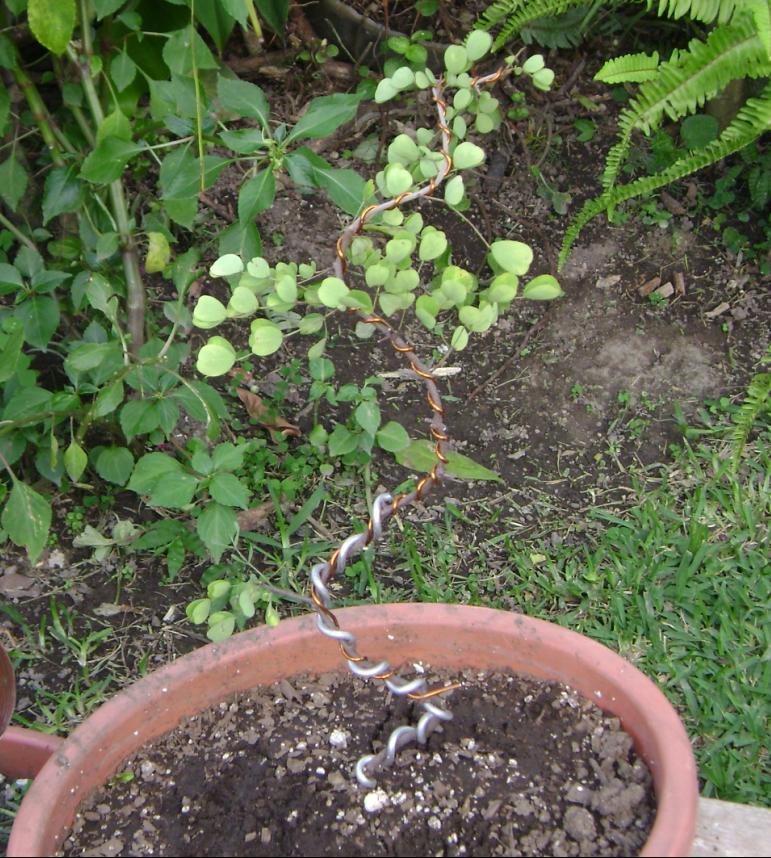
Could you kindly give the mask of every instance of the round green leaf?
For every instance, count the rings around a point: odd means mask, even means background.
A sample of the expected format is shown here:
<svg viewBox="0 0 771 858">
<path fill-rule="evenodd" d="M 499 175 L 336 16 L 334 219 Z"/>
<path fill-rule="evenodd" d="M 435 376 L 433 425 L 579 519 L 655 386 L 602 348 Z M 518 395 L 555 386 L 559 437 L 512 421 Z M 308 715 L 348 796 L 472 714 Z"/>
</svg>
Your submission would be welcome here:
<svg viewBox="0 0 771 858">
<path fill-rule="evenodd" d="M 475 144 L 468 141 L 464 141 L 459 144 L 454 151 L 453 156 L 453 163 L 456 169 L 467 169 L 476 167 L 483 163 L 485 156 L 484 150 Z"/>
<path fill-rule="evenodd" d="M 317 332 L 324 326 L 324 316 L 319 313 L 310 313 L 303 317 L 299 323 L 299 332 L 304 335 L 309 335 Z"/>
<path fill-rule="evenodd" d="M 375 92 L 374 99 L 376 103 L 383 103 L 389 100 L 399 93 L 399 91 L 390 78 L 383 78 L 378 84 Z"/>
<path fill-rule="evenodd" d="M 199 352 L 196 364 L 198 371 L 205 376 L 216 376 L 221 375 L 229 371 L 235 362 L 236 354 L 232 345 L 222 337 L 216 336 L 209 339 Z"/>
<path fill-rule="evenodd" d="M 207 632 L 207 637 L 214 643 L 222 642 L 232 636 L 235 628 L 235 618 L 233 613 L 223 611 L 213 615 L 209 618 L 210 626 Z"/>
<path fill-rule="evenodd" d="M 211 604 L 211 600 L 207 598 L 203 598 L 194 600 L 187 605 L 186 610 L 186 615 L 189 621 L 195 624 L 200 624 L 206 621 L 209 615 Z"/>
<path fill-rule="evenodd" d="M 395 71 L 391 77 L 392 84 L 400 91 L 414 85 L 415 77 L 413 72 L 409 67 L 403 66 Z"/>
<path fill-rule="evenodd" d="M 465 47 L 469 59 L 472 63 L 476 62 L 487 54 L 492 46 L 493 40 L 491 35 L 486 30 L 473 30 L 466 39 Z"/>
<path fill-rule="evenodd" d="M 148 273 L 162 272 L 169 262 L 171 254 L 169 243 L 165 235 L 162 233 L 154 231 L 147 232 L 148 242 L 148 247 L 145 262 L 145 268 Z"/>
<path fill-rule="evenodd" d="M 523 297 L 532 300 L 552 300 L 556 298 L 561 297 L 564 293 L 558 281 L 551 275 L 545 273 L 534 278 L 523 288 Z"/>
<path fill-rule="evenodd" d="M 197 327 L 204 329 L 212 328 L 224 321 L 227 317 L 227 311 L 225 307 L 218 299 L 211 296 L 204 295 L 199 298 L 193 313 L 193 324 Z"/>
<path fill-rule="evenodd" d="M 456 175 L 449 179 L 445 185 L 444 193 L 445 201 L 452 206 L 458 206 L 461 202 L 463 198 L 465 190 L 462 176 Z"/>
<path fill-rule="evenodd" d="M 491 262 L 502 270 L 519 275 L 524 275 L 531 265 L 533 258 L 533 252 L 529 246 L 521 242 L 510 240 L 499 240 L 492 243 L 490 250 Z"/>
<path fill-rule="evenodd" d="M 396 294 L 414 291 L 420 280 L 418 272 L 414 269 L 410 268 L 398 272 L 385 286 L 387 291 Z"/>
<path fill-rule="evenodd" d="M 544 57 L 540 54 L 535 54 L 526 60 L 522 67 L 523 72 L 527 74 L 532 75 L 544 68 L 545 64 Z"/>
<path fill-rule="evenodd" d="M 445 51 L 444 58 L 445 66 L 450 74 L 459 74 L 469 68 L 471 64 L 466 49 L 458 45 L 451 45 Z"/>
<path fill-rule="evenodd" d="M 487 134 L 496 128 L 496 120 L 488 114 L 480 113 L 476 116 L 474 124 L 476 131 L 482 134 Z"/>
<path fill-rule="evenodd" d="M 254 354 L 260 356 L 266 356 L 275 353 L 280 347 L 283 341 L 283 334 L 279 328 L 273 323 L 265 319 L 254 319 L 251 324 L 251 335 L 249 339 L 249 346 Z"/>
<path fill-rule="evenodd" d="M 392 272 L 392 267 L 384 262 L 380 262 L 368 267 L 365 272 L 365 279 L 368 286 L 375 288 L 381 286 L 386 283 Z"/>
<path fill-rule="evenodd" d="M 285 274 L 277 278 L 275 286 L 276 293 L 282 301 L 289 304 L 294 304 L 297 299 L 297 285 L 296 276 L 289 274 Z"/>
<path fill-rule="evenodd" d="M 547 91 L 550 89 L 554 79 L 554 73 L 552 69 L 544 68 L 532 75 L 533 84 L 538 90 Z"/>
<path fill-rule="evenodd" d="M 238 286 L 233 292 L 227 308 L 228 315 L 233 318 L 253 315 L 258 308 L 258 300 L 255 294 L 249 288 L 242 286 Z"/>
<path fill-rule="evenodd" d="M 407 169 L 400 164 L 390 164 L 385 167 L 384 176 L 385 187 L 388 193 L 395 197 L 403 193 L 411 188 L 413 184 L 413 180 L 411 175 Z"/>
<path fill-rule="evenodd" d="M 339 307 L 344 296 L 348 294 L 349 290 L 348 286 L 339 278 L 331 276 L 324 279 L 320 285 L 318 291 L 318 295 L 319 299 L 324 306 L 334 309 Z"/>
<path fill-rule="evenodd" d="M 415 246 L 414 239 L 403 237 L 396 237 L 391 239 L 386 243 L 385 252 L 386 258 L 391 262 L 398 263 L 410 256 Z"/>
<path fill-rule="evenodd" d="M 453 106 L 456 111 L 460 112 L 466 109 L 472 101 L 472 94 L 470 90 L 466 88 L 462 88 L 456 92 L 453 98 Z"/>
<path fill-rule="evenodd" d="M 418 297 L 415 306 L 415 312 L 417 317 L 425 327 L 432 331 L 436 324 L 436 317 L 440 309 L 438 302 L 432 297 L 428 295 L 422 295 Z"/>
<path fill-rule="evenodd" d="M 209 272 L 211 277 L 226 277 L 241 273 L 244 269 L 244 264 L 240 257 L 235 254 L 229 253 L 218 258 L 211 266 Z"/>
<path fill-rule="evenodd" d="M 420 152 L 416 144 L 408 134 L 399 134 L 388 147 L 388 161 L 391 163 L 398 163 L 406 166 L 418 160 L 420 156 Z"/>
<path fill-rule="evenodd" d="M 492 281 L 486 293 L 488 301 L 496 303 L 506 303 L 512 300 L 517 295 L 519 279 L 516 274 L 509 272 L 505 272 L 496 276 Z"/>
<path fill-rule="evenodd" d="M 447 238 L 443 231 L 434 229 L 424 231 L 420 244 L 419 251 L 419 257 L 421 261 L 430 261 L 436 259 L 444 253 L 447 247 Z"/>
</svg>

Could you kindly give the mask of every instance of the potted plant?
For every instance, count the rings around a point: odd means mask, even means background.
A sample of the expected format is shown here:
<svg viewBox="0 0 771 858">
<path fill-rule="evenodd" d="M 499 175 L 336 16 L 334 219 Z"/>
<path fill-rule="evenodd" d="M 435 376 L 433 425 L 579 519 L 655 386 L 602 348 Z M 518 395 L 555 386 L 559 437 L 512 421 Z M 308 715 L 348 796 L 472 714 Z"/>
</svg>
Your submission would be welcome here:
<svg viewBox="0 0 771 858">
<path fill-rule="evenodd" d="M 408 91 L 429 90 L 436 111 L 438 149 L 431 149 L 434 133 L 400 134 L 388 148 L 388 164 L 375 180 L 381 199 L 371 201 L 339 236 L 333 275 L 301 288 L 307 304 L 359 313 L 361 324 L 381 332 L 424 385 L 431 416 L 434 464 L 410 493 L 376 497 L 367 529 L 347 538 L 328 560 L 313 567 L 311 593 L 317 615 L 283 622 L 276 628 L 258 628 L 209 645 L 142 679 L 95 712 L 49 758 L 23 802 L 9 842 L 8 855 L 46 855 L 58 849 L 82 799 L 113 776 L 127 756 L 192 716 L 238 692 L 300 674 L 320 674 L 340 667 L 343 653 L 352 672 L 385 683 L 394 694 L 414 698 L 424 710 L 417 728 L 401 726 L 392 733 L 388 753 L 362 758 L 356 769 L 361 784 L 370 785 L 379 764 L 389 763 L 404 740 L 422 740 L 430 729 L 453 716 L 436 700 L 446 689 L 427 690 L 423 681 L 403 681 L 391 668 L 418 659 L 435 667 L 507 670 L 565 683 L 619 718 L 651 771 L 659 810 L 643 855 L 687 855 L 693 834 L 698 790 L 689 740 L 675 712 L 655 686 L 627 662 L 596 643 L 557 626 L 512 613 L 448 605 L 385 605 L 332 611 L 327 583 L 358 552 L 380 538 L 385 522 L 404 505 L 423 498 L 441 479 L 450 454 L 443 407 L 433 372 L 384 318 L 414 304 L 419 319 L 432 330 L 440 313 L 457 313 L 459 323 L 451 337 L 453 348 L 464 349 L 472 333 L 486 331 L 519 292 L 519 279 L 529 268 L 533 252 L 519 242 L 497 241 L 488 247 L 493 276 L 482 290 L 472 274 L 451 264 L 445 234 L 417 218 L 405 219 L 400 207 L 443 189 L 447 205 L 460 209 L 465 197 L 461 170 L 476 167 L 485 159 L 483 149 L 466 139 L 468 115 L 482 134 L 501 122 L 497 101 L 484 89 L 507 73 L 529 75 L 537 86 L 548 87 L 552 76 L 539 57 L 483 75 L 474 74 L 473 65 L 488 52 L 492 39 L 480 31 L 445 52 L 445 77 L 404 67 L 381 80 L 374 98 L 381 103 Z M 214 262 L 211 274 L 227 278 L 233 294 L 228 306 L 206 295 L 199 300 L 193 319 L 201 328 L 212 328 L 225 319 L 253 315 L 259 305 L 267 312 L 252 322 L 250 345 L 258 356 L 276 352 L 290 323 L 307 332 L 319 330 L 295 312 L 301 289 L 294 269 L 283 263 L 272 268 L 261 258 L 244 261 L 230 253 Z M 222 375 L 234 365 L 237 352 L 224 337 L 214 336 L 200 349 L 197 366 L 204 375 Z M 562 293 L 551 275 L 540 275 L 523 287 L 524 298 L 549 299 Z M 196 620 L 227 628 L 228 611 L 213 611 L 212 600 L 201 600 L 192 610 Z M 370 294 L 346 284 L 348 264 L 362 267 L 367 285 L 377 289 L 378 315 Z M 435 271 L 430 287 L 422 292 L 411 262 L 414 252 Z M 384 253 L 362 234 L 366 226 L 386 237 Z M 373 661 L 363 654 L 376 651 L 384 660 Z"/>
</svg>

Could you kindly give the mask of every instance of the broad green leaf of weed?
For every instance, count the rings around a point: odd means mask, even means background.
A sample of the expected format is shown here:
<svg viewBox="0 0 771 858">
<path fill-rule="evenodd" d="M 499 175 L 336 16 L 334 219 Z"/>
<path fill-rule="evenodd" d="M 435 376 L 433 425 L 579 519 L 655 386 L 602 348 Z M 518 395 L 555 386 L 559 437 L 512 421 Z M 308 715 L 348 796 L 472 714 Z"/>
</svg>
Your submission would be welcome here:
<svg viewBox="0 0 771 858">
<path fill-rule="evenodd" d="M 15 480 L 8 500 L 0 518 L 0 522 L 11 540 L 17 545 L 25 547 L 32 563 L 38 558 L 45 546 L 51 522 L 52 513 L 49 501 L 25 483 Z"/>
<path fill-rule="evenodd" d="M 448 475 L 469 480 L 490 480 L 503 481 L 498 474 L 464 455 L 450 450 L 448 457 L 448 462 L 444 469 Z M 412 442 L 408 447 L 395 453 L 395 457 L 398 463 L 413 470 L 426 472 L 431 470 L 437 460 L 432 442 L 425 440 L 418 440 Z"/>
</svg>

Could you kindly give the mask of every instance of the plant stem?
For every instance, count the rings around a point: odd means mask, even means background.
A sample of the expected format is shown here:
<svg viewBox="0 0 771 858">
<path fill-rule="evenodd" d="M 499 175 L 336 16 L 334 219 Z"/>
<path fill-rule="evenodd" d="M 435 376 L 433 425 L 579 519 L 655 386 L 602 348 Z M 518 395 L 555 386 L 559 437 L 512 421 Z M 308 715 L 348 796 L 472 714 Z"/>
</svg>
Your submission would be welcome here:
<svg viewBox="0 0 771 858">
<path fill-rule="evenodd" d="M 35 85 L 23 69 L 20 62 L 20 58 L 17 54 L 16 62 L 13 67 L 12 71 L 15 80 L 26 100 L 42 138 L 51 155 L 51 159 L 56 166 L 64 166 L 65 162 L 61 149 L 50 123 L 47 111 L 43 101 Z"/>
<path fill-rule="evenodd" d="M 0 224 L 6 229 L 13 234 L 18 241 L 32 250 L 39 252 L 37 247 L 33 241 L 26 236 L 7 218 L 0 211 Z"/>
<path fill-rule="evenodd" d="M 110 183 L 109 188 L 112 209 L 120 238 L 124 272 L 127 289 L 126 309 L 127 313 L 127 329 L 131 338 L 130 347 L 130 355 L 136 359 L 144 342 L 145 302 L 145 291 L 140 270 L 136 243 L 131 225 L 122 181 L 118 179 Z M 79 58 L 72 48 L 68 46 L 68 55 L 79 71 L 85 96 L 97 128 L 104 122 L 104 113 L 91 73 L 91 66 L 90 62 L 92 46 L 87 6 L 86 0 L 81 0 L 80 7 L 82 40 L 84 56 Z"/>
</svg>

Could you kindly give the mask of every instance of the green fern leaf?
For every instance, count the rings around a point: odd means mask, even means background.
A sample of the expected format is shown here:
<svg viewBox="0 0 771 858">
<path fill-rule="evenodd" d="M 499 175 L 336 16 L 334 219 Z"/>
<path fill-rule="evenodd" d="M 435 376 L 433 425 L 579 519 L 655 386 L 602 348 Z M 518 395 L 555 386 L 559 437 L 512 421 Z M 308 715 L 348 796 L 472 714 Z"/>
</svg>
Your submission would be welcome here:
<svg viewBox="0 0 771 858">
<path fill-rule="evenodd" d="M 701 149 L 690 152 L 659 173 L 640 178 L 630 183 L 608 189 L 598 196 L 586 202 L 565 233 L 559 259 L 559 268 L 563 267 L 571 248 L 584 226 L 593 218 L 608 208 L 638 196 L 652 193 L 658 189 L 718 161 L 750 144 L 771 127 L 771 83 L 768 83 L 760 95 L 747 100 L 735 117 L 718 138 Z"/>
<path fill-rule="evenodd" d="M 734 426 L 732 433 L 733 448 L 732 455 L 732 471 L 735 473 L 740 463 L 743 451 L 756 420 L 765 411 L 771 411 L 771 373 L 763 372 L 755 375 L 748 385 L 743 403 L 733 417 Z"/>
<path fill-rule="evenodd" d="M 694 20 L 706 23 L 711 23 L 716 20 L 720 23 L 727 23 L 737 10 L 748 5 L 747 0 L 658 0 L 657 14 L 661 17 L 667 17 L 677 19 L 687 16 Z M 647 0 L 646 5 L 649 10 L 657 5 L 656 0 Z"/>
<path fill-rule="evenodd" d="M 612 188 L 630 146 L 633 132 L 638 129 L 648 134 L 660 125 L 665 116 L 675 120 L 693 113 L 734 79 L 745 77 L 757 78 L 771 74 L 771 65 L 750 16 L 737 16 L 735 23 L 714 29 L 705 42 L 693 39 L 685 51 L 680 51 L 667 62 L 660 65 L 657 77 L 642 84 L 636 97 L 619 117 L 619 138 L 608 156 L 602 182 L 604 190 Z"/>
<path fill-rule="evenodd" d="M 613 85 L 629 82 L 641 82 L 653 79 L 657 76 L 659 65 L 659 55 L 657 51 L 652 54 L 638 53 L 614 58 L 606 62 L 594 77 L 595 80 Z"/>
</svg>

